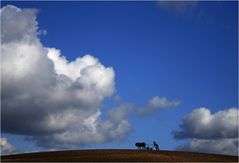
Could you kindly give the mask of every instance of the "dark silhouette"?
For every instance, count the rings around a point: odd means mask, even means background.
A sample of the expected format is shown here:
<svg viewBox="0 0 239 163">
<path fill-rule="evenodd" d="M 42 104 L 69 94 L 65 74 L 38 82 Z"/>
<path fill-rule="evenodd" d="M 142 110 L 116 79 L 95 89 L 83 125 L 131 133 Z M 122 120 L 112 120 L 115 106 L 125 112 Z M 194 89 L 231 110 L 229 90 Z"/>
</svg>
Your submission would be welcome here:
<svg viewBox="0 0 239 163">
<path fill-rule="evenodd" d="M 136 145 L 135 146 L 139 149 L 146 149 L 146 143 L 142 142 L 138 142 L 134 144 Z"/>
<path fill-rule="evenodd" d="M 143 150 L 155 150 L 153 149 L 158 150 L 159 150 L 159 145 L 154 141 L 153 140 L 153 144 L 150 145 L 145 143 L 146 142 L 139 142 L 135 143 L 135 145 L 138 149 Z"/>
<path fill-rule="evenodd" d="M 159 148 L 158 144 L 154 141 L 153 140 L 153 145 L 156 150 L 159 150 Z"/>
<path fill-rule="evenodd" d="M 150 147 L 146 147 L 147 150 L 152 150 L 154 149 Z"/>
</svg>

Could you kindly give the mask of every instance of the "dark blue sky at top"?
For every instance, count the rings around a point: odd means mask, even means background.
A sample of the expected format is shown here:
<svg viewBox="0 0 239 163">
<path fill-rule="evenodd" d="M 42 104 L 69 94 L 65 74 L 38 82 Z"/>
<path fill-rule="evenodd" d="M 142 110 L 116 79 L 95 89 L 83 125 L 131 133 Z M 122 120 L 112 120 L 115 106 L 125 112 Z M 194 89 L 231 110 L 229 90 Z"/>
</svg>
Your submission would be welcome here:
<svg viewBox="0 0 239 163">
<path fill-rule="evenodd" d="M 208 107 L 213 112 L 231 107 L 237 107 L 237 92 L 238 74 L 237 70 L 238 58 L 238 53 L 237 49 L 238 41 L 237 2 L 213 2 L 199 2 L 194 6 L 187 6 L 185 10 L 179 11 L 172 7 L 161 7 L 158 2 L 2 2 L 2 5 L 11 4 L 21 8 L 35 8 L 39 10 L 37 19 L 41 30 L 46 30 L 48 35 L 40 36 L 43 46 L 59 48 L 69 61 L 85 54 L 90 54 L 98 58 L 104 66 L 113 66 L 116 76 L 116 94 L 121 96 L 123 101 L 135 104 L 143 104 L 150 98 L 156 95 L 166 97 L 169 99 L 178 99 L 183 102 L 180 106 L 172 110 L 162 110 L 149 117 L 139 118 L 131 117 L 130 121 L 133 127 L 133 132 L 129 137 L 121 146 L 125 148 L 130 147 L 136 141 L 142 139 L 146 141 L 159 141 L 162 148 L 167 149 L 172 149 L 180 143 L 172 138 L 171 131 L 177 129 L 183 116 L 195 109 L 201 107 Z M 115 103 L 108 99 L 103 106 L 105 111 Z M 116 147 L 115 143 L 99 146 L 102 147 Z"/>
</svg>

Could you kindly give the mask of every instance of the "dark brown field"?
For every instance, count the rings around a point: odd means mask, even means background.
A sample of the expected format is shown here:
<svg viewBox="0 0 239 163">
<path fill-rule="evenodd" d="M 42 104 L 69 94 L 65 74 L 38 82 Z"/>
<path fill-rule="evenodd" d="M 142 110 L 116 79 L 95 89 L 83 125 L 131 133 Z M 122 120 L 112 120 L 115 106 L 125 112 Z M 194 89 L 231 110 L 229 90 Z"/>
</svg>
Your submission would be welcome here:
<svg viewBox="0 0 239 163">
<path fill-rule="evenodd" d="M 211 154 L 193 153 L 186 152 L 166 151 L 157 151 L 135 150 L 77 150 L 73 151 L 67 151 L 45 152 L 33 153 L 23 154 L 19 154 L 6 156 L 2 156 L 1 159 L 2 162 L 42 162 L 82 162 L 80 161 L 89 162 L 144 162 L 144 161 L 148 162 L 152 161 L 159 162 L 213 162 L 238 162 L 238 157 L 234 156 L 218 155 Z"/>
</svg>

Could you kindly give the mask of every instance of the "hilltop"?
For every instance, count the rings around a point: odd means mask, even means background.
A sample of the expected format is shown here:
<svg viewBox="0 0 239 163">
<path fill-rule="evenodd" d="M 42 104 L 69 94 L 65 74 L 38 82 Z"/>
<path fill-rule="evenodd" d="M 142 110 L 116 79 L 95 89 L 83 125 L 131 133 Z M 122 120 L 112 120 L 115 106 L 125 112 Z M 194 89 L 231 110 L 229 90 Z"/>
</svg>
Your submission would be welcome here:
<svg viewBox="0 0 239 163">
<path fill-rule="evenodd" d="M 4 156 L 1 156 L 1 161 L 4 162 L 26 162 L 24 161 L 31 162 L 60 162 L 78 162 L 85 161 L 83 162 L 89 161 L 87 162 L 101 161 L 108 162 L 106 161 L 115 162 L 113 161 L 122 162 L 132 162 L 130 161 L 139 162 L 147 161 L 180 162 L 216 162 L 214 161 L 221 162 L 237 162 L 239 157 L 235 156 L 219 155 L 214 154 L 194 153 L 189 152 L 167 151 L 158 151 L 136 150 L 118 150 L 120 149 L 115 150 L 111 149 L 112 150 L 85 150 L 63 151 L 46 152 L 30 153 L 20 154 Z"/>
</svg>

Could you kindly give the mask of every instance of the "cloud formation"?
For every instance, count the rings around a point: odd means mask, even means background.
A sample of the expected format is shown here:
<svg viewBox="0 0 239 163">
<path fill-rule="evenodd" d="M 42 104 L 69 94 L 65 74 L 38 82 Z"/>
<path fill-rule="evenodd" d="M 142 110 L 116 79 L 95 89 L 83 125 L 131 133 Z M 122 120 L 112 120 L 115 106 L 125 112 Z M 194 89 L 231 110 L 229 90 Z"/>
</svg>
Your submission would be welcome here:
<svg viewBox="0 0 239 163">
<path fill-rule="evenodd" d="M 205 108 L 199 108 L 194 110 L 189 114 L 184 117 L 179 131 L 172 131 L 174 138 L 179 139 L 191 138 L 193 140 L 187 144 L 178 147 L 178 149 L 183 150 L 214 153 L 236 155 L 238 151 L 238 118 L 239 116 L 237 108 L 231 108 L 226 110 L 222 110 L 212 114 L 209 109 Z"/>
<path fill-rule="evenodd" d="M 3 137 L 1 139 L 0 137 L 1 149 L 1 155 L 6 155 L 15 153 L 16 151 L 15 147 L 8 142 L 7 138 Z"/>
<path fill-rule="evenodd" d="M 166 98 L 164 97 L 154 96 L 156 97 L 152 97 L 145 105 L 138 108 L 137 110 L 137 114 L 140 116 L 144 116 L 149 115 L 160 109 L 165 108 L 172 108 L 176 107 L 180 105 L 180 101 L 178 100 L 174 100 L 170 101 Z"/>
<path fill-rule="evenodd" d="M 178 100 L 169 100 L 165 97 L 153 96 L 155 97 L 150 98 L 146 103 L 142 105 L 138 105 L 130 103 L 120 103 L 118 107 L 112 108 L 111 109 L 108 113 L 108 115 L 107 115 L 109 119 L 119 120 L 123 118 L 127 117 L 130 115 L 136 116 L 139 118 L 152 115 L 154 113 L 160 110 L 161 109 L 167 109 L 174 108 L 180 105 L 182 103 Z"/>
<path fill-rule="evenodd" d="M 111 119 L 113 121 L 119 121 L 124 118 L 126 117 L 134 110 L 134 106 L 131 104 L 121 104 L 121 105 L 115 108 L 113 108 L 109 111 L 107 117 L 108 115 L 108 119 Z"/>
<path fill-rule="evenodd" d="M 36 20 L 38 11 L 35 9 L 21 9 L 11 5 L 1 8 L 2 27 L 1 44 L 1 104 L 2 132 L 6 133 L 22 135 L 26 136 L 26 140 L 33 141 L 39 146 L 48 149 L 59 149 L 80 147 L 120 140 L 125 139 L 131 130 L 131 125 L 126 119 L 129 114 L 133 113 L 140 116 L 149 115 L 162 108 L 170 108 L 178 106 L 180 102 L 176 100 L 170 101 L 164 97 L 160 97 L 156 96 L 150 99 L 145 105 L 139 106 L 131 104 L 121 104 L 117 107 L 110 110 L 103 121 L 101 118 L 101 106 L 104 99 L 113 95 L 115 91 L 115 74 L 113 68 L 104 66 L 98 59 L 89 54 L 77 58 L 73 61 L 70 61 L 63 55 L 59 49 L 52 47 L 44 47 L 41 42 L 38 36 L 43 33 L 38 28 L 38 23 Z M 120 96 L 114 98 L 120 103 Z"/>
<path fill-rule="evenodd" d="M 229 139 L 225 138 L 226 139 L 215 139 L 211 140 L 205 139 L 193 139 L 188 143 L 177 147 L 177 150 L 184 151 L 188 151 L 206 153 L 224 154 L 227 155 L 238 155 L 238 140 L 237 138 L 233 139 Z"/>
<path fill-rule="evenodd" d="M 1 85 L 2 93 L 1 99 L 2 105 L 2 132 L 23 135 L 27 136 L 27 140 L 33 140 L 40 146 L 47 148 L 67 148 L 102 143 L 125 138 L 130 131 L 131 127 L 128 121 L 123 119 L 118 120 L 110 119 L 103 121 L 100 118 L 101 112 L 100 108 L 102 103 L 105 98 L 111 96 L 115 91 L 114 71 L 112 67 L 106 67 L 96 58 L 90 55 L 86 55 L 78 58 L 74 61 L 69 61 L 61 54 L 60 49 L 44 47 L 39 40 L 38 23 L 36 19 L 37 10 L 33 9 L 22 9 L 9 5 L 1 9 L 2 26 L 1 45 L 1 64 L 2 81 Z"/>
<path fill-rule="evenodd" d="M 234 138 L 238 137 L 238 122 L 237 124 L 238 116 L 238 110 L 235 108 L 231 108 L 227 110 L 220 111 L 214 114 L 211 114 L 210 110 L 206 108 L 200 108 L 195 110 L 194 110 L 189 114 L 184 117 L 183 120 L 182 124 L 180 126 L 181 131 L 175 131 L 174 134 L 174 138 L 178 139 L 187 138 L 209 139 L 224 138 Z"/>
</svg>

